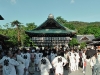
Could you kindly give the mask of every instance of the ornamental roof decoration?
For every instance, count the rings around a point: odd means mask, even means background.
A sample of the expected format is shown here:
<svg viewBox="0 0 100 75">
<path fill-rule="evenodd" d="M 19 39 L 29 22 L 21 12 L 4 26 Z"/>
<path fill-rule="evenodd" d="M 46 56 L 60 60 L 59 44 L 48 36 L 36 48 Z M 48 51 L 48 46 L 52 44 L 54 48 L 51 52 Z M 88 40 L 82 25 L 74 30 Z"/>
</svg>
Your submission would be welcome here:
<svg viewBox="0 0 100 75">
<path fill-rule="evenodd" d="M 53 18 L 54 18 L 54 15 L 50 14 L 48 15 L 48 19 Z"/>
</svg>

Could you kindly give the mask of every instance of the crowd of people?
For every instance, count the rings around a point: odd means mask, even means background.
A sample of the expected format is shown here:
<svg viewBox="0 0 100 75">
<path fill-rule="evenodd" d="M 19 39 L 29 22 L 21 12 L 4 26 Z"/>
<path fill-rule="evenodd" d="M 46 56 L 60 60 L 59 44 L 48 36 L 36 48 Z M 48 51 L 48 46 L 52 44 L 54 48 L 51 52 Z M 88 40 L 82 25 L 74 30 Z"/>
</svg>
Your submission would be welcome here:
<svg viewBox="0 0 100 75">
<path fill-rule="evenodd" d="M 100 75 L 100 53 L 99 49 L 98 52 L 96 49 L 95 53 L 90 56 L 87 52 L 88 52 L 88 49 L 84 49 L 82 50 L 70 48 L 66 48 L 66 49 L 61 48 L 57 51 L 56 49 L 43 48 L 45 49 L 40 48 L 36 49 L 38 48 L 33 47 L 28 49 L 24 48 L 20 49 L 18 48 L 14 50 L 10 49 L 10 50 L 3 51 L 3 49 L 0 53 L 0 64 L 2 67 L 2 75 L 34 75 L 35 73 L 35 71 L 40 72 L 40 75 L 50 75 L 48 74 L 53 73 L 55 75 L 64 75 L 64 70 L 69 70 L 67 71 L 73 72 L 79 70 L 79 67 L 82 68 L 83 73 L 85 74 L 86 72 L 87 61 L 88 61 L 91 67 L 92 73 L 92 75 Z M 90 51 L 92 49 L 90 48 L 89 48 Z"/>
</svg>

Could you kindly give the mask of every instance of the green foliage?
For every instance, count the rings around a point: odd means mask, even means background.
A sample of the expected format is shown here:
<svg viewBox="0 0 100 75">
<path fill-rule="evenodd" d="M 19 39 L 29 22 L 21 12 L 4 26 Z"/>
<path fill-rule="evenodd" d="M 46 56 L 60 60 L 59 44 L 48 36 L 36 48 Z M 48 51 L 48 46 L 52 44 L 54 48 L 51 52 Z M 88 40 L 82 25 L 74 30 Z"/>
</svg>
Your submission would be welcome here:
<svg viewBox="0 0 100 75">
<path fill-rule="evenodd" d="M 11 22 L 11 25 L 12 27 L 17 26 L 17 29 L 19 27 L 21 23 L 17 20 L 13 20 L 15 21 Z"/>
<path fill-rule="evenodd" d="M 35 24 L 36 23 L 28 23 L 27 22 L 26 27 L 27 25 L 26 30 L 32 30 L 37 27 Z"/>
<path fill-rule="evenodd" d="M 68 21 L 66 20 L 65 20 L 60 16 L 59 15 L 56 19 L 56 21 L 57 21 L 63 25 L 64 24 Z"/>
<path fill-rule="evenodd" d="M 60 24 L 65 26 L 66 27 L 70 29 L 75 30 L 75 26 L 72 24 L 68 22 L 66 21 L 68 20 L 63 20 L 65 19 L 61 18 L 61 16 L 57 17 L 56 19 Z"/>
<path fill-rule="evenodd" d="M 100 26 L 98 25 L 99 26 L 95 25 L 90 25 L 86 27 L 84 31 L 85 34 L 94 34 L 96 36 L 94 37 L 99 37 L 100 35 Z"/>
<path fill-rule="evenodd" d="M 69 22 L 60 16 L 55 19 L 58 21 L 58 22 L 66 27 L 68 27 L 68 28 L 73 30 L 77 30 L 77 34 L 82 35 L 88 34 L 86 35 L 91 34 L 92 34 L 96 37 L 99 37 L 100 35 L 100 22 L 89 22 L 91 23 L 85 22 L 75 21 L 71 21 Z"/>
<path fill-rule="evenodd" d="M 84 49 L 86 47 L 86 43 L 84 42 L 83 41 L 80 45 L 80 49 Z"/>
<path fill-rule="evenodd" d="M 78 45 L 78 42 L 76 38 L 72 38 L 72 39 L 69 43 L 70 46 L 72 47 Z"/>
<path fill-rule="evenodd" d="M 16 23 L 17 24 L 19 25 L 17 26 L 20 28 L 18 28 L 20 32 L 21 46 L 28 46 L 30 43 L 29 39 L 31 38 L 26 34 L 25 33 L 26 30 L 31 30 L 35 28 L 36 28 L 36 27 L 35 23 L 28 23 L 25 25 L 21 25 L 21 23 L 17 20 L 12 22 L 11 21 L 11 25 L 8 23 L 7 22 L 4 26 L 3 24 L 3 27 L 0 28 L 0 34 L 10 37 L 8 38 L 10 39 L 5 42 L 10 46 L 13 46 L 18 45 L 17 34 L 18 33 L 17 28 L 13 27 L 16 26 L 17 27 Z M 10 28 L 10 26 L 11 26 L 11 27 Z M 2 29 L 3 28 L 5 29 Z"/>
</svg>

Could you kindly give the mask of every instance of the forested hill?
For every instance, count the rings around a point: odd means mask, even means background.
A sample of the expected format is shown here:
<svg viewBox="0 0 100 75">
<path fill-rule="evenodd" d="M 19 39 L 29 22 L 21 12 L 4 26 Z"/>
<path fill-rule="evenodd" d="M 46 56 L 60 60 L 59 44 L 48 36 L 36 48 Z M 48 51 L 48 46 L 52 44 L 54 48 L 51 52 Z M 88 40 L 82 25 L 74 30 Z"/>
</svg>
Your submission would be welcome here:
<svg viewBox="0 0 100 75">
<path fill-rule="evenodd" d="M 68 24 L 71 24 L 75 26 L 76 27 L 82 26 L 93 25 L 99 26 L 100 24 L 100 22 L 87 22 L 75 21 L 69 21 Z"/>
<path fill-rule="evenodd" d="M 99 37 L 100 35 L 100 22 L 88 22 L 74 21 L 69 21 L 69 22 L 61 17 L 57 17 L 56 20 L 61 24 L 69 28 L 70 29 L 76 30 L 77 32 L 77 34 L 82 34 L 80 35 L 88 34 L 92 34 L 96 37 Z"/>
</svg>

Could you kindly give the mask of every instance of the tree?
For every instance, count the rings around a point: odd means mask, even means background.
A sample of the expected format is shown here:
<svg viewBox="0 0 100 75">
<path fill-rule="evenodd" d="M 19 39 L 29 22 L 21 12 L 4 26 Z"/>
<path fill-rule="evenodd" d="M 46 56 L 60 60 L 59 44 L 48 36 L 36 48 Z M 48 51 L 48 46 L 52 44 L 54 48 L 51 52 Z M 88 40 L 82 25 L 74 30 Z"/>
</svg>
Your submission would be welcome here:
<svg viewBox="0 0 100 75">
<path fill-rule="evenodd" d="M 60 16 L 56 18 L 57 22 L 58 22 L 68 28 L 71 29 L 75 30 L 75 26 L 72 24 L 68 22 L 66 22 L 68 21 L 63 19 L 63 18 L 60 17 L 62 16 Z"/>
<path fill-rule="evenodd" d="M 100 26 L 98 25 L 88 25 L 85 29 L 83 34 L 92 34 L 96 37 L 99 37 L 100 35 Z"/>
<path fill-rule="evenodd" d="M 73 47 L 76 45 L 78 45 L 78 40 L 76 38 L 72 38 L 72 39 L 69 43 L 70 46 Z"/>
<path fill-rule="evenodd" d="M 86 47 L 86 43 L 84 42 L 83 41 L 80 45 L 80 49 L 84 49 Z"/>
<path fill-rule="evenodd" d="M 60 16 L 59 15 L 56 19 L 60 24 L 64 25 L 67 21 L 68 20 L 65 20 Z"/>
<path fill-rule="evenodd" d="M 16 21 L 11 22 L 11 26 L 13 27 L 16 26 L 17 32 L 18 45 L 19 45 L 21 40 L 20 37 L 20 24 L 21 24 L 18 20 L 14 20 Z"/>
<path fill-rule="evenodd" d="M 7 24 L 3 25 L 6 29 L 8 29 L 9 23 L 5 23 Z"/>
<path fill-rule="evenodd" d="M 26 30 L 32 30 L 36 28 L 37 26 L 36 27 L 35 23 L 27 23 L 26 26 Z"/>
<path fill-rule="evenodd" d="M 27 23 L 25 29 L 25 31 L 30 30 L 32 30 L 36 28 L 38 26 L 34 24 L 36 23 Z M 29 46 L 31 41 L 30 42 L 30 38 L 26 33 L 25 36 L 25 43 L 24 41 L 25 45 Z"/>
</svg>

